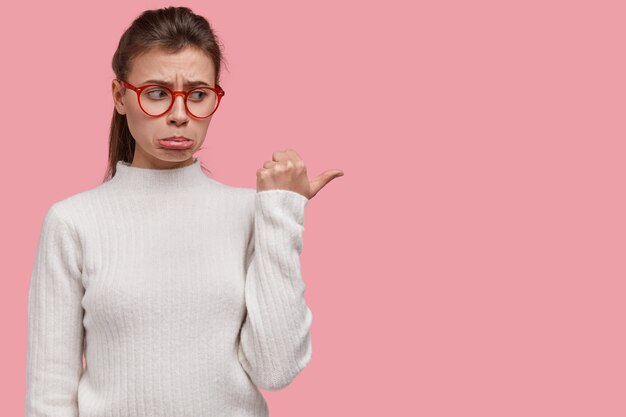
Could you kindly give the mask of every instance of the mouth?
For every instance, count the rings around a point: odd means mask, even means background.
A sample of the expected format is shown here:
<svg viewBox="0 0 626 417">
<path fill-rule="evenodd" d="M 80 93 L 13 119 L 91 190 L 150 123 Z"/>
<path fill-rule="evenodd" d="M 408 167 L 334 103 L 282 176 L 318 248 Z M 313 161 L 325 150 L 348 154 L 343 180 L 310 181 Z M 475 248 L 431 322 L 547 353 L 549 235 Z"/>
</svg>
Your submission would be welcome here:
<svg viewBox="0 0 626 417">
<path fill-rule="evenodd" d="M 170 149 L 186 149 L 190 148 L 193 144 L 193 140 L 182 136 L 175 137 L 171 137 L 167 138 L 159 139 L 159 143 L 163 148 Z"/>
</svg>

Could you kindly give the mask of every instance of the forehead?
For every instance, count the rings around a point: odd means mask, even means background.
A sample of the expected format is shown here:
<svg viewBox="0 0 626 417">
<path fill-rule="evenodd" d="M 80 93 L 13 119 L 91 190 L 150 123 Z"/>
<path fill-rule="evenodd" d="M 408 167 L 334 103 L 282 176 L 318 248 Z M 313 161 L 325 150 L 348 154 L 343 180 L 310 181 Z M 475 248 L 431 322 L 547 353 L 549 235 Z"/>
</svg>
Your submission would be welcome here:
<svg viewBox="0 0 626 417">
<path fill-rule="evenodd" d="M 203 52 L 194 48 L 186 48 L 178 52 L 173 53 L 157 48 L 153 48 L 148 51 L 134 58 L 128 78 L 131 83 L 141 83 L 146 80 L 153 79 L 163 80 L 174 85 L 183 85 L 189 80 L 195 81 L 199 80 L 204 81 L 209 85 L 213 85 L 216 76 L 213 62 L 211 58 Z"/>
</svg>

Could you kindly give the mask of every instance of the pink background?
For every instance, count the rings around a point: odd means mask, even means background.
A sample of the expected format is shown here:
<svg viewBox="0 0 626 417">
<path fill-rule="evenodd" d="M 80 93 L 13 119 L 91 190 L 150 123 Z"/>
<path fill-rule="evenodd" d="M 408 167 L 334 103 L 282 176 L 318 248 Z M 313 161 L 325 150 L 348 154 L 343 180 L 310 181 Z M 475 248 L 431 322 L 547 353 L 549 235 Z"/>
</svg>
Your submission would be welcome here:
<svg viewBox="0 0 626 417">
<path fill-rule="evenodd" d="M 625 267 L 626 239 L 624 184 L 626 78 L 624 1 L 543 1 L 458 1 L 406 2 L 320 1 L 304 3 L 289 1 L 238 2 L 192 1 L 182 4 L 207 17 L 224 43 L 227 63 L 222 80 L 226 95 L 198 155 L 219 180 L 237 186 L 255 187 L 255 171 L 276 150 L 293 147 L 304 159 L 311 177 L 329 168 L 343 169 L 346 175 L 332 181 L 308 204 L 302 266 L 312 313 L 313 361 L 285 391 L 264 392 L 272 416 L 626 416 Z M 3 416 L 24 415 L 27 292 L 43 215 L 53 202 L 98 184 L 104 175 L 111 115 L 111 58 L 122 32 L 142 10 L 177 4 L 141 1 L 57 2 L 14 2 L 4 8 L 0 31 L 3 51 L 2 216 L 2 269 L 0 315 L 4 337 L 1 359 Z"/>
</svg>

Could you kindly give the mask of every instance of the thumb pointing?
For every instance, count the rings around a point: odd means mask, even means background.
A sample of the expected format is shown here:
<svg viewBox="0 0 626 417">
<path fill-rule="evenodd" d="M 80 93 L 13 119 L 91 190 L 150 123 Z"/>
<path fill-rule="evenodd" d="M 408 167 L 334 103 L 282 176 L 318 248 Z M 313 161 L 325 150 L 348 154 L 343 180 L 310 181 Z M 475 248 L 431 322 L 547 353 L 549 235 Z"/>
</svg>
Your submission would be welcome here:
<svg viewBox="0 0 626 417">
<path fill-rule="evenodd" d="M 327 170 L 322 173 L 310 181 L 310 185 L 311 197 L 317 194 L 318 191 L 325 186 L 332 180 L 337 177 L 343 176 L 344 172 L 340 170 L 336 169 L 330 169 L 332 170 Z"/>
</svg>

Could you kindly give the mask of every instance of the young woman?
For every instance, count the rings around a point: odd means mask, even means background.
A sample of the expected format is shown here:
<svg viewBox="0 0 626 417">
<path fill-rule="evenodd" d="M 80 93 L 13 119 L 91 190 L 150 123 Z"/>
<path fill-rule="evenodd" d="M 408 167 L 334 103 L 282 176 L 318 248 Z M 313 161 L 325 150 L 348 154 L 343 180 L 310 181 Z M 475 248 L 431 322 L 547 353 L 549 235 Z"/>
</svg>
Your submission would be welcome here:
<svg viewBox="0 0 626 417">
<path fill-rule="evenodd" d="M 304 299 L 305 286 L 300 266 L 305 205 L 323 186 L 344 172 L 330 169 L 309 182 L 303 161 L 294 150 L 278 151 L 257 170 L 256 189 L 228 186 L 206 175 L 194 153 L 201 149 L 210 121 L 225 94 L 219 83 L 221 56 L 219 44 L 207 20 L 183 6 L 143 12 L 123 34 L 112 62 L 116 77 L 112 86 L 115 107 L 111 128 L 108 178 L 102 184 L 52 204 L 44 219 L 28 296 L 28 335 L 26 417 L 60 416 L 93 417 L 203 417 L 268 416 L 268 408 L 258 388 L 275 391 L 287 386 L 309 363 L 312 353 L 310 330 L 312 315 Z"/>
</svg>

